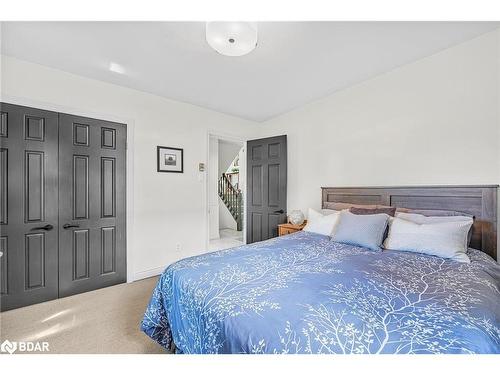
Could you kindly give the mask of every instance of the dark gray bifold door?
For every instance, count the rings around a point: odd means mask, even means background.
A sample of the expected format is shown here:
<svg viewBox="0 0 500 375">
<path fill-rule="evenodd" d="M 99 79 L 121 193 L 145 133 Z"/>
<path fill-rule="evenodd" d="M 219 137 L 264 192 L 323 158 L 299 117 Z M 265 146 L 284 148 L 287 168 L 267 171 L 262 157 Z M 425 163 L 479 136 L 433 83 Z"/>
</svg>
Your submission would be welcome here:
<svg viewBox="0 0 500 375">
<path fill-rule="evenodd" d="M 59 147 L 59 223 L 59 296 L 62 297 L 127 281 L 126 280 L 126 125 L 64 114 L 60 114 Z"/>
<path fill-rule="evenodd" d="M 8 104 L 0 103 L 1 120 L 0 129 L 0 249 L 1 253 L 0 266 L 1 311 L 7 310 L 56 298 L 58 294 L 58 237 L 57 233 L 58 219 L 58 117 L 57 113 Z"/>
<path fill-rule="evenodd" d="M 278 224 L 286 222 L 287 198 L 287 139 L 284 135 L 275 137 L 254 140 L 247 142 L 247 243 L 261 241 L 278 236 Z"/>
</svg>

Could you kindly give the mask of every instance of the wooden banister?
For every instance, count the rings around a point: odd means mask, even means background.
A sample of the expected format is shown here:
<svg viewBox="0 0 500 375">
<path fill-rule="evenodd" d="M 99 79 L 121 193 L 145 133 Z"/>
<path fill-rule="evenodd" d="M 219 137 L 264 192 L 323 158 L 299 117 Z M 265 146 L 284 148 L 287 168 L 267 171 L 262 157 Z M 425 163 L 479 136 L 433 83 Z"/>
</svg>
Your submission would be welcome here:
<svg viewBox="0 0 500 375">
<path fill-rule="evenodd" d="M 233 186 L 230 180 L 224 172 L 218 182 L 218 192 L 219 196 L 222 200 L 235 220 L 237 224 L 237 229 L 242 230 L 243 201 L 241 191 Z"/>
</svg>

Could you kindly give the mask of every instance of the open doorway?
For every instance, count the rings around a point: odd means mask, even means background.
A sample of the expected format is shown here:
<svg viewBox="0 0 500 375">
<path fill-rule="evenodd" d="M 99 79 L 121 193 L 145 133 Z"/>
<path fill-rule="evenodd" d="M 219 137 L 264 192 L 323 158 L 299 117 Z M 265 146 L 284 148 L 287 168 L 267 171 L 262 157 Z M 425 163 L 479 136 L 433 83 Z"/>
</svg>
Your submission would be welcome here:
<svg viewBox="0 0 500 375">
<path fill-rule="evenodd" d="M 212 251 L 239 246 L 245 243 L 245 199 L 246 171 L 245 142 L 211 134 L 209 138 L 208 189 L 209 214 L 208 219 L 208 249 Z"/>
</svg>

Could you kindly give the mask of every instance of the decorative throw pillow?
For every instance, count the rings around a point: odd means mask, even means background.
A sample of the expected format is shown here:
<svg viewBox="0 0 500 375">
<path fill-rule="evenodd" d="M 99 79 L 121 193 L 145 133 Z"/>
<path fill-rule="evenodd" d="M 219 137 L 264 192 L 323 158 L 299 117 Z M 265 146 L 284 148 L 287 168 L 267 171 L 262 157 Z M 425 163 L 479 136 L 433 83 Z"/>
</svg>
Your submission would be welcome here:
<svg viewBox="0 0 500 375">
<path fill-rule="evenodd" d="M 358 215 L 364 215 L 379 214 L 383 213 L 388 215 L 392 217 L 394 217 L 396 212 L 396 207 L 385 207 L 379 206 L 381 207 L 373 208 L 368 208 L 352 207 L 348 210 L 352 213 Z"/>
<path fill-rule="evenodd" d="M 365 247 L 372 250 L 382 250 L 380 248 L 389 218 L 388 214 L 356 215 L 348 211 L 342 211 L 339 215 L 339 221 L 332 237 L 332 241 Z"/>
<path fill-rule="evenodd" d="M 473 221 L 470 217 L 468 221 L 444 222 L 428 223 L 420 224 L 397 217 L 391 221 L 388 236 L 384 243 L 384 247 L 389 250 L 398 250 L 412 252 L 422 253 L 455 260 L 461 262 L 470 262 L 467 253 L 467 236 Z"/>
<path fill-rule="evenodd" d="M 352 207 L 348 210 L 352 213 L 358 215 L 383 214 L 382 213 L 386 214 L 390 216 L 389 220 L 393 217 L 395 216 L 396 211 L 396 207 L 386 206 L 378 206 L 375 208 L 368 208 Z M 386 237 L 387 239 L 388 231 L 388 226 L 387 225 L 383 235 L 382 244 Z"/>
<path fill-rule="evenodd" d="M 303 229 L 303 231 L 325 235 L 330 237 L 338 221 L 339 216 L 339 212 L 335 212 L 329 215 L 325 215 L 313 209 L 309 208 L 308 213 L 308 218 L 306 226 Z"/>
<path fill-rule="evenodd" d="M 324 202 L 324 208 L 327 209 L 335 210 L 339 211 L 344 210 L 348 210 L 352 207 L 365 208 L 377 208 L 377 205 L 361 205 L 349 203 L 339 202 Z"/>
</svg>

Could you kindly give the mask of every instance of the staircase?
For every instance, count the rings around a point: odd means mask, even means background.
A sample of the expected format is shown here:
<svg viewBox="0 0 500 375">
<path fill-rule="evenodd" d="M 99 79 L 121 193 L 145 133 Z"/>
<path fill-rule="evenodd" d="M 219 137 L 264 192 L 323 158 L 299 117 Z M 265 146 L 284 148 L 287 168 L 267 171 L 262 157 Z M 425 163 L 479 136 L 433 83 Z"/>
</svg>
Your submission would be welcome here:
<svg viewBox="0 0 500 375">
<path fill-rule="evenodd" d="M 226 206 L 237 224 L 237 230 L 240 231 L 242 230 L 243 216 L 243 203 L 242 194 L 240 190 L 234 187 L 224 172 L 218 182 L 218 192 L 219 196 Z"/>
</svg>

